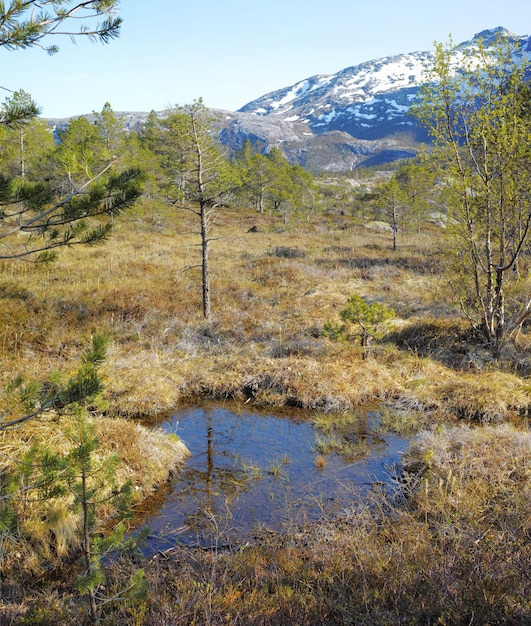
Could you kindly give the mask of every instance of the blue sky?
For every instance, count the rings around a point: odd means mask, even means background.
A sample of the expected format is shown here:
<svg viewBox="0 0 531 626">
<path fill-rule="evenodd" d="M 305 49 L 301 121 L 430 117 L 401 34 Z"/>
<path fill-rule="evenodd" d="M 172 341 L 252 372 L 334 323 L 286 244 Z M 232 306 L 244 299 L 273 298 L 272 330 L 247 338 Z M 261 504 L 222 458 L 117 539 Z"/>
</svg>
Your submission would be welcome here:
<svg viewBox="0 0 531 626">
<path fill-rule="evenodd" d="M 197 3 L 186 0 L 122 0 L 120 10 L 124 22 L 120 38 L 106 45 L 81 41 L 74 46 L 68 38 L 56 40 L 61 50 L 52 58 L 40 49 L 13 51 L 0 50 L 0 86 L 13 90 L 23 89 L 30 93 L 41 107 L 43 117 L 61 117 L 99 111 L 108 100 L 115 111 L 138 111 L 161 110 L 170 105 L 189 103 L 201 96 L 208 107 L 235 110 L 262 95 L 314 75 L 334 73 L 349 66 L 393 54 L 432 49 L 434 41 L 447 41 L 450 34 L 456 44 L 483 30 L 503 25 L 517 35 L 531 35 L 531 2 L 527 0 L 363 0 L 261 0 L 204 0 Z M 0 90 L 0 102 L 9 94 Z"/>
</svg>

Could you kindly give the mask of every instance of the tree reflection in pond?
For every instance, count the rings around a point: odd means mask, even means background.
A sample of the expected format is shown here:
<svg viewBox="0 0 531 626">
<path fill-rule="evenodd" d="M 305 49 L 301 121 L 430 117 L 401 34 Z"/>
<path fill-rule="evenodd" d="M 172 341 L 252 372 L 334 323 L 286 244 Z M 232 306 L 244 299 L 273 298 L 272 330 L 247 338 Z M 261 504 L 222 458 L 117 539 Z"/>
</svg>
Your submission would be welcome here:
<svg viewBox="0 0 531 626">
<path fill-rule="evenodd" d="M 139 520 L 149 525 L 152 530 L 148 550 L 166 549 L 178 542 L 201 546 L 239 544 L 252 539 L 258 528 L 279 532 L 289 524 L 296 524 L 347 508 L 369 488 L 372 482 L 389 480 L 389 468 L 399 461 L 400 454 L 407 446 L 407 441 L 394 435 L 371 436 L 371 425 L 377 422 L 377 413 L 362 415 L 362 423 L 353 424 L 350 433 L 341 433 L 353 441 L 363 441 L 364 454 L 353 457 L 334 452 L 327 453 L 325 466 L 317 464 L 319 433 L 312 423 L 300 413 L 279 415 L 240 410 L 229 405 L 203 405 L 184 409 L 159 426 L 168 431 L 177 433 L 186 444 L 192 455 L 183 469 L 160 498 L 155 497 L 139 516 Z"/>
</svg>

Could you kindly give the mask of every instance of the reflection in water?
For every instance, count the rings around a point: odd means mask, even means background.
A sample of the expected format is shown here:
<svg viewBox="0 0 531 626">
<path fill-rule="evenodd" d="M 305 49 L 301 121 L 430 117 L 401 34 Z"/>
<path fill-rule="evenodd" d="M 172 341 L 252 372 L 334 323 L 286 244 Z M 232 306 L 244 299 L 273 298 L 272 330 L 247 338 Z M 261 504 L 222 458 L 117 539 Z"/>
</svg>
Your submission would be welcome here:
<svg viewBox="0 0 531 626">
<path fill-rule="evenodd" d="M 139 520 L 152 528 L 149 550 L 165 549 L 178 543 L 208 545 L 213 542 L 240 544 L 252 538 L 257 529 L 280 531 L 288 525 L 319 518 L 323 513 L 335 513 L 347 507 L 375 481 L 387 481 L 389 468 L 399 460 L 399 455 L 407 446 L 406 440 L 390 435 L 383 438 L 371 435 L 371 428 L 377 421 L 377 413 L 369 414 L 352 427 L 349 439 L 363 442 L 363 456 L 345 458 L 333 451 L 327 454 L 324 464 L 317 463 L 319 434 L 311 423 L 300 416 L 284 416 L 237 410 L 217 405 L 186 408 L 159 426 L 169 432 L 177 433 L 186 444 L 192 455 L 180 474 L 139 513 Z"/>
</svg>

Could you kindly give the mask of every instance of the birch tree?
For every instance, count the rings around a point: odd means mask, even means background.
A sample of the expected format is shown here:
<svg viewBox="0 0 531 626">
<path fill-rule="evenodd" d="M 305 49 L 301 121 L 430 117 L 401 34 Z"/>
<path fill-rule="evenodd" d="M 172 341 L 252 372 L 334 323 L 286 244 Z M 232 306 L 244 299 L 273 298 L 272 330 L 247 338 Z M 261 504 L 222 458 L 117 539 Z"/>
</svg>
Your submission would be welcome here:
<svg viewBox="0 0 531 626">
<path fill-rule="evenodd" d="M 531 124 L 529 118 L 522 114 L 521 91 L 524 81 L 525 60 L 510 37 L 502 37 L 495 44 L 488 47 L 483 43 L 463 49 L 449 44 L 436 44 L 433 66 L 415 115 L 427 127 L 434 139 L 433 163 L 440 169 L 442 179 L 448 190 L 448 241 L 446 249 L 453 262 L 451 284 L 462 309 L 472 324 L 497 351 L 510 333 L 516 333 L 531 312 L 530 284 L 518 272 L 518 263 L 530 241 L 531 213 Z"/>
</svg>

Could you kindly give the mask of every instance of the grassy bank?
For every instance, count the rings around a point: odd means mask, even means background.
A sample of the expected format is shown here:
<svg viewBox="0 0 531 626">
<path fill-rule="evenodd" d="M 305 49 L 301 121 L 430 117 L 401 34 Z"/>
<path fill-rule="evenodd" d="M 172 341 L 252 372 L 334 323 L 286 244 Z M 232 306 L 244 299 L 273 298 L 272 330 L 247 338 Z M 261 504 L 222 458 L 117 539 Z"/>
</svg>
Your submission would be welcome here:
<svg viewBox="0 0 531 626">
<path fill-rule="evenodd" d="M 164 479 L 180 453 L 170 442 L 137 426 L 134 419 L 170 413 L 183 401 L 205 396 L 268 407 L 297 406 L 325 416 L 376 401 L 405 423 L 424 429 L 404 462 L 404 473 L 393 494 L 375 492 L 371 500 L 337 520 L 291 530 L 281 537 L 260 536 L 255 545 L 234 552 L 177 550 L 143 562 L 151 598 L 109 607 L 108 622 L 134 624 L 471 624 L 525 623 L 530 617 L 530 438 L 525 426 L 531 403 L 531 334 L 529 326 L 505 346 L 496 360 L 448 303 L 437 247 L 443 231 L 426 223 L 421 234 L 402 237 L 399 250 L 393 253 L 391 236 L 356 225 L 346 216 L 320 216 L 285 227 L 278 218 L 239 209 L 221 210 L 211 256 L 213 316 L 208 322 L 202 319 L 196 238 L 187 213 L 139 213 L 118 220 L 112 240 L 103 247 L 70 250 L 57 264 L 43 268 L 24 263 L 3 265 L 0 286 L 0 352 L 3 389 L 15 372 L 34 378 L 55 370 L 70 375 L 91 335 L 105 330 L 111 339 L 104 371 L 109 412 L 97 420 L 101 441 L 125 460 L 124 471 L 137 484 L 139 500 Z M 3 582 L 0 623 L 65 623 L 81 620 L 83 608 L 67 583 L 69 562 L 43 552 L 59 573 L 52 577 L 45 560 L 30 574 L 16 561 L 4 561 L 3 570 L 26 585 Z M 322 335 L 324 324 L 340 322 L 340 313 L 352 293 L 395 309 L 397 317 L 387 322 L 367 359 L 357 340 L 335 343 Z M 4 457 L 14 458 L 11 452 L 54 426 L 41 421 L 3 436 Z M 114 564 L 109 590 L 140 564 L 125 561 Z M 6 553 L 17 555 L 17 549 L 6 545 Z M 390 419 L 387 428 L 401 427 Z"/>
<path fill-rule="evenodd" d="M 112 242 L 103 247 L 73 250 L 52 267 L 38 268 L 23 263 L 3 266 L 0 353 L 5 364 L 3 381 L 13 371 L 29 374 L 71 367 L 85 341 L 96 331 L 106 330 L 112 338 L 107 365 L 107 395 L 111 414 L 136 418 L 173 410 L 182 399 L 205 395 L 273 405 L 294 404 L 308 409 L 341 410 L 375 399 L 429 410 L 435 418 L 455 416 L 499 421 L 526 409 L 530 402 L 530 385 L 525 376 L 531 369 L 531 337 L 524 333 L 506 347 L 501 359 L 494 361 L 452 309 L 442 304 L 447 287 L 439 275 L 440 259 L 435 248 L 442 232 L 428 223 L 424 234 L 404 237 L 400 250 L 393 254 L 389 236 L 353 225 L 350 217 L 322 217 L 285 228 L 277 218 L 229 208 L 220 217 L 212 253 L 213 316 L 207 323 L 200 315 L 200 277 L 197 269 L 186 269 L 197 263 L 197 239 L 186 213 L 130 218 L 117 224 Z M 389 323 L 387 339 L 374 347 L 372 360 L 364 361 L 358 342 L 333 343 L 321 335 L 326 321 L 337 322 L 349 296 L 355 293 L 393 308 L 398 316 Z"/>
<path fill-rule="evenodd" d="M 176 548 L 142 561 L 151 594 L 149 598 L 109 607 L 105 623 L 165 626 L 182 624 L 273 625 L 371 624 L 375 625 L 464 624 L 528 624 L 531 616 L 531 525 L 529 502 L 531 483 L 531 435 L 509 425 L 479 428 L 451 427 L 422 434 L 404 460 L 404 473 L 391 493 L 376 488 L 363 503 L 354 502 L 352 508 L 336 519 L 289 529 L 284 534 L 261 534 L 254 543 L 227 549 L 222 532 L 210 549 Z M 66 591 L 59 592 L 52 586 L 46 595 L 38 592 L 25 598 L 26 623 L 53 624 L 59 618 L 67 621 L 83 620 L 83 606 Z M 140 563 L 124 560 L 113 564 L 107 587 L 115 592 Z M 5 616 L 15 616 L 20 607 L 15 601 L 10 610 L 7 606 Z"/>
<path fill-rule="evenodd" d="M 4 526 L 2 534 L 2 567 L 8 571 L 12 568 L 39 572 L 46 561 L 52 566 L 79 548 L 81 517 L 76 514 L 72 505 L 72 496 L 56 495 L 52 492 L 45 498 L 38 488 L 38 481 L 31 482 L 26 478 L 27 483 L 35 488 L 26 491 L 24 482 L 20 494 L 15 493 L 11 503 L 17 515 L 16 532 L 8 532 Z M 97 457 L 104 459 L 116 453 L 120 459 L 116 479 L 118 486 L 131 481 L 133 488 L 133 505 L 148 497 L 182 466 L 189 454 L 185 446 L 177 437 L 171 438 L 156 430 L 150 430 L 138 424 L 119 418 L 104 419 L 100 418 L 91 420 L 97 428 L 100 444 Z M 22 463 L 27 463 L 31 450 L 51 448 L 57 454 L 67 454 L 73 448 L 72 439 L 65 433 L 74 425 L 73 420 L 64 417 L 59 424 L 55 416 L 40 418 L 23 430 L 13 430 L 3 433 L 1 443 L 0 472 L 4 479 L 2 487 L 6 487 L 6 477 L 16 475 Z M 114 511 L 105 505 L 107 498 L 105 494 L 96 514 L 102 519 L 113 515 Z"/>
</svg>

